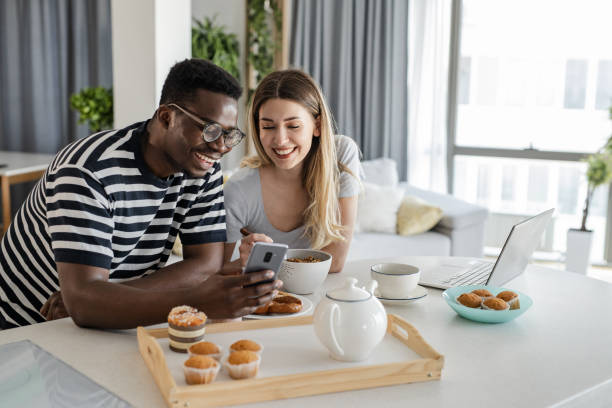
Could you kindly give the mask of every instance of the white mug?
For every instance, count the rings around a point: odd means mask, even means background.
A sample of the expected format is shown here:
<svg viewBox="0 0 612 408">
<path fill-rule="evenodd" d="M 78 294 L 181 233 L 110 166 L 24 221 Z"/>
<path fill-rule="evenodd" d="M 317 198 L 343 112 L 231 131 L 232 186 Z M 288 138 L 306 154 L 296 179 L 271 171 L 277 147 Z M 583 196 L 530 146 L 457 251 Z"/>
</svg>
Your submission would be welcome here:
<svg viewBox="0 0 612 408">
<path fill-rule="evenodd" d="M 412 291 L 416 288 L 420 278 L 420 270 L 417 266 L 395 263 L 379 263 L 371 266 L 371 276 L 373 280 L 377 281 L 378 285 L 378 291 L 381 297 L 389 299 L 400 299 L 407 298 Z"/>
</svg>

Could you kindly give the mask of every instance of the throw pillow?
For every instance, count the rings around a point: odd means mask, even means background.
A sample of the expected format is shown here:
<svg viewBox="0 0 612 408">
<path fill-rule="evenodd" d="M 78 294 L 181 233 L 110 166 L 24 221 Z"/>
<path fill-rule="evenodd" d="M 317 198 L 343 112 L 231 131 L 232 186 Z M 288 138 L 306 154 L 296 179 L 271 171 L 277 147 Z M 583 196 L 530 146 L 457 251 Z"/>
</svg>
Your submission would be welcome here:
<svg viewBox="0 0 612 408">
<path fill-rule="evenodd" d="M 402 201 L 397 214 L 397 230 L 400 235 L 412 235 L 421 233 L 429 230 L 435 226 L 440 220 L 443 214 L 442 210 L 438 207 L 431 205 L 424 201 L 415 197 L 407 196 Z"/>
<path fill-rule="evenodd" d="M 358 209 L 356 231 L 365 232 L 373 232 L 396 233 L 397 212 L 404 194 L 404 190 L 400 188 L 385 186 L 380 186 L 367 182 L 363 182 L 363 190 L 358 199 Z"/>
<path fill-rule="evenodd" d="M 370 183 L 382 186 L 392 186 L 394 187 L 398 185 L 398 175 L 396 162 L 392 159 L 385 157 L 372 160 L 362 161 L 362 166 L 364 174 L 364 181 Z"/>
</svg>

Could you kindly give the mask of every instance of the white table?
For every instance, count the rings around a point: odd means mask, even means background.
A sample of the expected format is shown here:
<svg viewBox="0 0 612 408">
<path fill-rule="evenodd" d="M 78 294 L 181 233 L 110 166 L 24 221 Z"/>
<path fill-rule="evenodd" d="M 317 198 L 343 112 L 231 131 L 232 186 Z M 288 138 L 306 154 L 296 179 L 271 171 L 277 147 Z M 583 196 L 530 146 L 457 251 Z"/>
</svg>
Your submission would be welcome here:
<svg viewBox="0 0 612 408">
<path fill-rule="evenodd" d="M 612 285 L 572 273 L 530 265 L 526 273 L 504 286 L 530 295 L 534 302 L 532 308 L 514 321 L 497 325 L 480 324 L 460 318 L 446 305 L 439 290 L 430 289 L 427 297 L 409 306 L 387 307 L 387 311 L 401 316 L 414 325 L 434 348 L 446 357 L 441 381 L 435 381 L 252 404 L 256 407 L 373 407 L 448 407 L 477 407 L 491 404 L 498 407 L 587 406 L 610 406 L 612 402 Z M 69 318 L 57 321 L 0 332 L 0 344 L 25 339 L 30 339 L 107 388 L 138 407 L 164 407 L 163 400 L 139 353 L 134 331 L 105 331 L 78 329 Z M 325 284 L 327 288 L 339 286 L 344 276 L 353 275 L 363 283 L 369 280 L 369 265 L 378 262 L 365 260 L 348 263 L 343 273 L 329 276 Z M 393 260 L 427 267 L 442 259 L 432 257 L 404 257 Z"/>
<path fill-rule="evenodd" d="M 5 151 L 0 151 L 0 165 L 5 165 L 0 168 L 0 189 L 2 196 L 2 228 L 0 238 L 6 231 L 11 222 L 10 185 L 35 180 L 41 177 L 50 163 L 54 155 Z"/>
</svg>

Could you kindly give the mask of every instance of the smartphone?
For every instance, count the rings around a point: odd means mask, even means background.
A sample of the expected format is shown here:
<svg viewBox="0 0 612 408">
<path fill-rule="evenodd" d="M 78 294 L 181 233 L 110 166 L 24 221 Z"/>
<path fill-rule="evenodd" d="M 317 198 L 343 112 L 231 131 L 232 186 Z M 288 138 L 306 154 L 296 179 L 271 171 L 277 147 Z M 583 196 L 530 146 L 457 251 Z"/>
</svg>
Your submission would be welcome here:
<svg viewBox="0 0 612 408">
<path fill-rule="evenodd" d="M 259 282 L 256 284 L 271 282 L 275 280 L 288 248 L 287 244 L 275 243 L 255 242 L 248 259 L 243 273 L 249 273 L 268 269 L 274 271 L 274 278 L 268 281 Z"/>
</svg>

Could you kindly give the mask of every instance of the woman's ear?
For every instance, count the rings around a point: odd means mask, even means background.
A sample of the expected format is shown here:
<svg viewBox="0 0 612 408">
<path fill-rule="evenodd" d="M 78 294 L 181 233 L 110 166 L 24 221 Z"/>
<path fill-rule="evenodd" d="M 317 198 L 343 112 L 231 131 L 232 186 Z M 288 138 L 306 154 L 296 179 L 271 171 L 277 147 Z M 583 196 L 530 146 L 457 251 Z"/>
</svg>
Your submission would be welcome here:
<svg viewBox="0 0 612 408">
<path fill-rule="evenodd" d="M 320 124 L 320 117 L 315 119 L 315 127 L 313 132 L 313 136 L 315 137 L 319 137 L 321 135 Z"/>
</svg>

